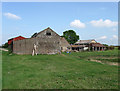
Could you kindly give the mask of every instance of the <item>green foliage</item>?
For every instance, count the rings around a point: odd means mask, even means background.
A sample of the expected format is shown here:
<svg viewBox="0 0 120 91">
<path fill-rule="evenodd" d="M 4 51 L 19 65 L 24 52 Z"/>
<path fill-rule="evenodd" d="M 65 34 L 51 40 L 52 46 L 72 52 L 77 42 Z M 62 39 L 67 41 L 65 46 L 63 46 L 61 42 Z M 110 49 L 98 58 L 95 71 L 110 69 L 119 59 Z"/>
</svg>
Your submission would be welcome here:
<svg viewBox="0 0 120 91">
<path fill-rule="evenodd" d="M 8 42 L 6 43 L 1 47 L 5 48 L 8 48 L 9 45 Z"/>
<path fill-rule="evenodd" d="M 5 89 L 52 89 L 118 89 L 118 68 L 119 67 L 106 64 L 96 63 L 98 62 L 87 61 L 87 59 L 96 58 L 96 57 L 102 60 L 103 57 L 112 58 L 118 57 L 118 50 L 108 50 L 110 51 L 90 52 L 72 52 L 71 54 L 63 53 L 59 55 L 39 55 L 35 56 L 27 55 L 17 55 L 15 54 L 9 55 L 8 52 L 2 52 L 3 54 L 2 58 L 3 58 L 2 66 L 3 74 L 2 73 L 3 81 L 2 79 L 3 83 L 2 88 Z M 103 60 L 106 61 L 110 61 L 108 60 Z"/>
<path fill-rule="evenodd" d="M 76 32 L 72 30 L 68 30 L 68 31 L 63 32 L 63 37 L 71 44 L 73 44 L 79 40 L 79 35 L 76 35 Z"/>
<path fill-rule="evenodd" d="M 114 45 L 113 47 L 112 45 L 108 47 L 108 49 L 113 50 L 114 49 Z"/>
<path fill-rule="evenodd" d="M 109 46 L 106 44 L 102 44 L 107 47 Z"/>
<path fill-rule="evenodd" d="M 9 55 L 10 54 L 12 53 L 12 49 L 10 48 L 8 48 Z"/>
</svg>

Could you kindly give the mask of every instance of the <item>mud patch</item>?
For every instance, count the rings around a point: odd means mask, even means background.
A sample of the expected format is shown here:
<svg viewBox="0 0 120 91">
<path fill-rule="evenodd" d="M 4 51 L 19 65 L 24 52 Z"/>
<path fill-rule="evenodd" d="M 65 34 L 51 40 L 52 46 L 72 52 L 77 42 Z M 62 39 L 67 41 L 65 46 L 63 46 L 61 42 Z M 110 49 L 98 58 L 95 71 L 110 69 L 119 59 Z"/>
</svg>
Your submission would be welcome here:
<svg viewBox="0 0 120 91">
<path fill-rule="evenodd" d="M 91 59 L 87 60 L 89 61 L 98 62 L 98 63 L 105 64 L 118 66 L 120 64 L 113 62 L 103 62 L 99 60 Z"/>
<path fill-rule="evenodd" d="M 65 56 L 67 55 L 61 54 L 59 55 L 64 56 Z"/>
</svg>

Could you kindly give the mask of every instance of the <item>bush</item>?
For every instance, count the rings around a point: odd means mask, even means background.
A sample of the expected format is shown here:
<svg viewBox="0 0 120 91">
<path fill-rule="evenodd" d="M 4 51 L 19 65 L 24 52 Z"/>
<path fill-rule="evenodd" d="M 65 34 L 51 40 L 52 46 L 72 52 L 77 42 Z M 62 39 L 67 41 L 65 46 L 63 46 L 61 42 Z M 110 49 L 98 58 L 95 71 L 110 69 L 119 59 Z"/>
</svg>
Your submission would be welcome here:
<svg viewBox="0 0 120 91">
<path fill-rule="evenodd" d="M 12 53 L 12 49 L 8 48 L 9 55 L 10 54 Z"/>
<path fill-rule="evenodd" d="M 7 43 L 6 43 L 1 47 L 4 48 L 8 48 L 9 44 Z"/>
</svg>

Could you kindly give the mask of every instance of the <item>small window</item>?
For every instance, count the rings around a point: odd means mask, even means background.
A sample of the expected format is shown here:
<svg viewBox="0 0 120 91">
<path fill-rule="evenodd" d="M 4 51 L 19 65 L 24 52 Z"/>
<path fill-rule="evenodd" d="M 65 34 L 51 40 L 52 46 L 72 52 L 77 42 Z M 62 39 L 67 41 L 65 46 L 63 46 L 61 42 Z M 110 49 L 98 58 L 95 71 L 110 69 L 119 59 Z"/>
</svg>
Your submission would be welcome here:
<svg viewBox="0 0 120 91">
<path fill-rule="evenodd" d="M 49 32 L 47 32 L 46 35 L 50 36 L 52 34 Z"/>
</svg>

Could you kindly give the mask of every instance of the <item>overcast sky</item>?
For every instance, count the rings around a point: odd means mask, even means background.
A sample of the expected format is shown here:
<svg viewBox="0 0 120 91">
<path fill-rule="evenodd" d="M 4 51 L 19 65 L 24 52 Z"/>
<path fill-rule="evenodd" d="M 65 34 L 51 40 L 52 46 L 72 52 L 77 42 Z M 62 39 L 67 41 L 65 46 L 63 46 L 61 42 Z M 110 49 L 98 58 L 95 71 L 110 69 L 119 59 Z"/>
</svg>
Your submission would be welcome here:
<svg viewBox="0 0 120 91">
<path fill-rule="evenodd" d="M 2 28 L 3 32 L 2 37 L 3 41 L 1 42 L 3 43 L 7 42 L 8 39 L 19 36 L 20 35 L 27 38 L 31 37 L 32 34 L 36 32 L 39 32 L 43 30 L 48 27 L 50 27 L 56 32 L 60 35 L 62 35 L 63 32 L 67 30 L 73 30 L 79 35 L 81 40 L 95 39 L 97 41 L 101 43 L 103 43 L 111 45 L 117 45 L 118 43 L 118 3 L 116 2 L 95 2 L 75 2 L 77 3 L 69 2 L 55 2 L 57 3 L 51 2 L 44 2 L 46 3 L 40 2 L 22 2 L 24 3 L 3 2 L 2 5 Z"/>
</svg>

